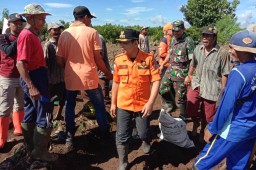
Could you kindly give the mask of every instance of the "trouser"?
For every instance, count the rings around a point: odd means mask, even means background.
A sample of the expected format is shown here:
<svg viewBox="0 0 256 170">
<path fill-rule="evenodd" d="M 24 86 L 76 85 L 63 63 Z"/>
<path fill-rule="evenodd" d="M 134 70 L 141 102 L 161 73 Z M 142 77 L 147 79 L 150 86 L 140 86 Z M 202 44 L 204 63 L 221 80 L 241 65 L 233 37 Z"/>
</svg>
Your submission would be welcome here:
<svg viewBox="0 0 256 170">
<path fill-rule="evenodd" d="M 40 92 L 41 98 L 42 99 L 36 100 L 32 99 L 30 96 L 28 87 L 24 80 L 20 77 L 20 83 L 23 89 L 24 93 L 24 110 L 25 114 L 24 116 L 23 123 L 36 123 L 37 126 L 41 128 L 45 128 L 52 127 L 52 120 L 53 104 L 50 100 L 50 95 L 48 87 L 48 80 L 47 71 L 45 67 L 41 67 L 37 69 L 29 72 L 29 75 L 31 80 L 34 85 L 38 90 Z"/>
<path fill-rule="evenodd" d="M 166 73 L 163 78 L 162 78 L 159 92 L 162 97 L 163 108 L 167 107 L 166 106 L 170 109 L 164 109 L 167 110 L 171 110 L 170 112 L 172 112 L 177 105 L 178 107 L 181 105 L 185 106 L 186 104 L 186 98 L 187 88 L 184 84 L 183 82 L 177 81 L 172 81 L 168 75 L 168 71 L 166 71 Z M 166 111 L 168 112 L 170 111 Z M 185 114 L 184 112 L 183 114 Z"/>
<path fill-rule="evenodd" d="M 252 139 L 238 142 L 231 142 L 224 139 L 218 135 L 215 135 L 210 139 L 211 143 L 207 144 L 204 148 L 200 153 L 200 155 L 195 159 L 195 163 L 194 166 L 199 170 L 208 170 L 213 168 L 218 164 L 224 159 L 227 158 L 226 160 L 227 168 L 228 170 L 232 169 L 233 170 L 246 170 L 248 166 L 248 162 L 256 139 Z"/>
<path fill-rule="evenodd" d="M 8 78 L 1 76 L 0 77 L 0 116 L 10 116 L 12 112 L 23 111 L 24 107 L 24 102 L 23 97 L 24 93 L 22 88 L 21 87 L 19 82 L 19 78 Z"/>
<path fill-rule="evenodd" d="M 104 78 L 99 78 L 99 83 L 102 89 L 103 95 L 105 102 L 109 102 L 110 100 L 109 92 L 110 90 L 109 85 L 110 81 L 108 79 Z M 86 103 L 90 101 L 89 97 L 86 93 L 84 97 L 84 102 Z"/>
<path fill-rule="evenodd" d="M 98 88 L 89 90 L 85 90 L 90 100 L 94 106 L 95 107 L 96 115 L 97 122 L 99 126 L 99 130 L 102 132 L 107 132 L 108 130 L 108 126 L 107 113 L 105 107 L 103 95 L 101 87 L 99 86 Z M 76 99 L 78 92 L 79 91 L 75 91 L 67 90 L 66 93 L 66 108 L 65 115 L 66 127 L 67 131 L 73 134 L 75 130 L 75 113 Z"/>
<path fill-rule="evenodd" d="M 129 111 L 118 108 L 117 113 L 117 124 L 116 141 L 116 145 L 122 145 L 128 143 L 132 136 L 133 126 L 133 124 L 132 119 L 135 118 L 136 125 L 138 133 L 138 134 L 140 137 L 140 139 L 149 143 L 151 141 L 150 134 L 150 122 L 148 116 L 147 118 L 143 118 L 141 117 L 142 115 L 141 111 L 137 112 Z"/>
<path fill-rule="evenodd" d="M 187 102 L 186 113 L 192 117 L 197 117 L 199 113 L 198 112 L 200 105 L 201 102 L 201 113 L 200 117 L 202 118 L 204 122 L 208 122 L 206 123 L 212 122 L 213 119 L 216 111 L 216 101 L 213 101 L 205 99 L 199 96 L 200 91 L 200 87 L 198 87 L 193 90 L 191 87 L 188 91 L 187 98 Z"/>
</svg>

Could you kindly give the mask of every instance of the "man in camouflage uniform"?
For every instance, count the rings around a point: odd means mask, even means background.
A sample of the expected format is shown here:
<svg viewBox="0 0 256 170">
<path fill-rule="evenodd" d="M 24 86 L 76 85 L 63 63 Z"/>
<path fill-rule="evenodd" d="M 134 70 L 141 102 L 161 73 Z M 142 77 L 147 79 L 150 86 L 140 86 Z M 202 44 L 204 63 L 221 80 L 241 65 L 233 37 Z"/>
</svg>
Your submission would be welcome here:
<svg viewBox="0 0 256 170">
<path fill-rule="evenodd" d="M 178 106 L 180 109 L 180 118 L 184 118 L 185 114 L 186 98 L 187 88 L 184 82 L 185 77 L 188 75 L 189 63 L 192 57 L 193 52 L 195 45 L 193 39 L 186 34 L 185 31 L 184 22 L 180 20 L 176 20 L 178 21 L 173 22 L 173 26 L 172 30 L 173 32 L 173 36 L 170 41 L 170 45 L 169 54 L 161 65 L 160 70 L 162 69 L 165 63 L 170 62 L 170 64 L 167 69 L 162 79 L 159 93 L 162 96 L 163 106 L 166 112 L 170 113 L 175 111 Z"/>
</svg>

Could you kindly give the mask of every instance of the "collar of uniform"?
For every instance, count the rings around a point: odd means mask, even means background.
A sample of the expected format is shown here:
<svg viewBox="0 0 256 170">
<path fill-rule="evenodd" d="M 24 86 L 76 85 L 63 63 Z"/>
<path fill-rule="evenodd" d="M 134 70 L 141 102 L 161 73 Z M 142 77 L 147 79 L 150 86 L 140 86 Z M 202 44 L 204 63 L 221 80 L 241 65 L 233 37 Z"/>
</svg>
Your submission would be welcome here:
<svg viewBox="0 0 256 170">
<path fill-rule="evenodd" d="M 212 49 L 211 51 L 217 51 L 221 48 L 220 47 L 217 43 Z M 203 44 L 202 43 L 200 49 L 203 50 L 205 48 Z"/>
<path fill-rule="evenodd" d="M 70 26 L 70 27 L 81 26 L 86 26 L 83 22 L 79 21 L 77 21 L 73 22 Z"/>
<path fill-rule="evenodd" d="M 133 63 L 136 63 L 139 59 L 140 61 L 140 58 L 142 51 L 138 50 L 138 51 L 137 55 Z M 123 58 L 123 62 L 128 61 L 126 60 L 130 60 L 128 56 L 125 54 L 123 54 L 127 57 L 125 58 Z"/>
</svg>

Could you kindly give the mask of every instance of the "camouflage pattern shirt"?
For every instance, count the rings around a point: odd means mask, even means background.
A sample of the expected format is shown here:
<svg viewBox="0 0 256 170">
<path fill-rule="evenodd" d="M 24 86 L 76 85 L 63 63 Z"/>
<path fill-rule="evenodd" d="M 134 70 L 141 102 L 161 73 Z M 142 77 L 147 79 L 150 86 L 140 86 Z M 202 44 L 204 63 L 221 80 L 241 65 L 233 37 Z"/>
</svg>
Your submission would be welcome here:
<svg viewBox="0 0 256 170">
<path fill-rule="evenodd" d="M 171 41 L 170 39 L 170 47 L 169 51 L 170 59 L 170 65 L 168 69 L 170 70 L 171 74 L 171 80 L 174 81 L 179 81 L 183 82 L 185 78 L 188 74 L 189 67 L 189 63 L 192 58 L 193 53 L 195 46 L 194 40 L 190 37 L 185 34 L 187 33 L 184 33 L 181 38 L 177 40 L 175 37 L 172 37 Z"/>
</svg>

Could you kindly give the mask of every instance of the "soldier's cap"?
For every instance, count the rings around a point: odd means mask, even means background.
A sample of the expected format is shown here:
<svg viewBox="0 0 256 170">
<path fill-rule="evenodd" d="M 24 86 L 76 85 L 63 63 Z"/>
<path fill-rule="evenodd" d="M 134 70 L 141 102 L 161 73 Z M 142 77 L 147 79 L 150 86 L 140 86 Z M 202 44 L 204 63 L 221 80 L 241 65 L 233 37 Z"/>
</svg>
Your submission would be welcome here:
<svg viewBox="0 0 256 170">
<path fill-rule="evenodd" d="M 52 15 L 49 13 L 45 12 L 45 10 L 38 4 L 30 4 L 26 6 L 25 5 L 24 11 L 25 12 L 19 15 L 21 15 L 27 17 L 25 16 L 34 15 L 43 14 L 48 15 Z"/>
<path fill-rule="evenodd" d="M 120 39 L 116 39 L 116 41 L 121 42 L 126 42 L 132 40 L 138 40 L 139 38 L 139 32 L 135 30 L 131 29 L 127 29 L 123 31 L 121 31 L 119 38 Z"/>
<path fill-rule="evenodd" d="M 143 29 L 147 29 L 149 27 L 143 26 L 141 28 L 141 32 Z"/>
<path fill-rule="evenodd" d="M 247 30 L 243 30 L 236 33 L 231 37 L 229 46 L 233 48 L 237 51 L 248 52 L 252 53 L 256 53 L 256 34 L 251 31 Z"/>
<path fill-rule="evenodd" d="M 23 18 L 22 16 L 17 13 L 12 13 L 14 14 L 10 14 L 8 17 L 8 23 L 14 22 L 19 20 L 25 22 L 26 22 Z"/>
<path fill-rule="evenodd" d="M 47 29 L 49 31 L 51 30 L 49 29 L 56 28 L 64 28 L 64 26 L 58 23 L 54 22 L 50 22 L 49 24 L 48 22 Z"/>
<path fill-rule="evenodd" d="M 214 26 L 207 26 L 203 29 L 202 34 L 206 34 L 217 35 L 218 32 L 216 27 Z"/>
<path fill-rule="evenodd" d="M 178 20 L 173 22 L 173 26 L 172 30 L 174 31 L 178 31 L 185 28 L 184 26 L 184 22 L 182 20 Z"/>
<path fill-rule="evenodd" d="M 171 30 L 173 27 L 172 23 L 168 23 L 163 27 L 163 31 Z"/>
<path fill-rule="evenodd" d="M 87 7 L 83 6 L 78 6 L 74 8 L 73 12 L 73 16 L 76 18 L 85 17 L 83 16 L 87 15 L 91 18 L 96 18 L 96 17 L 92 15 Z"/>
</svg>

